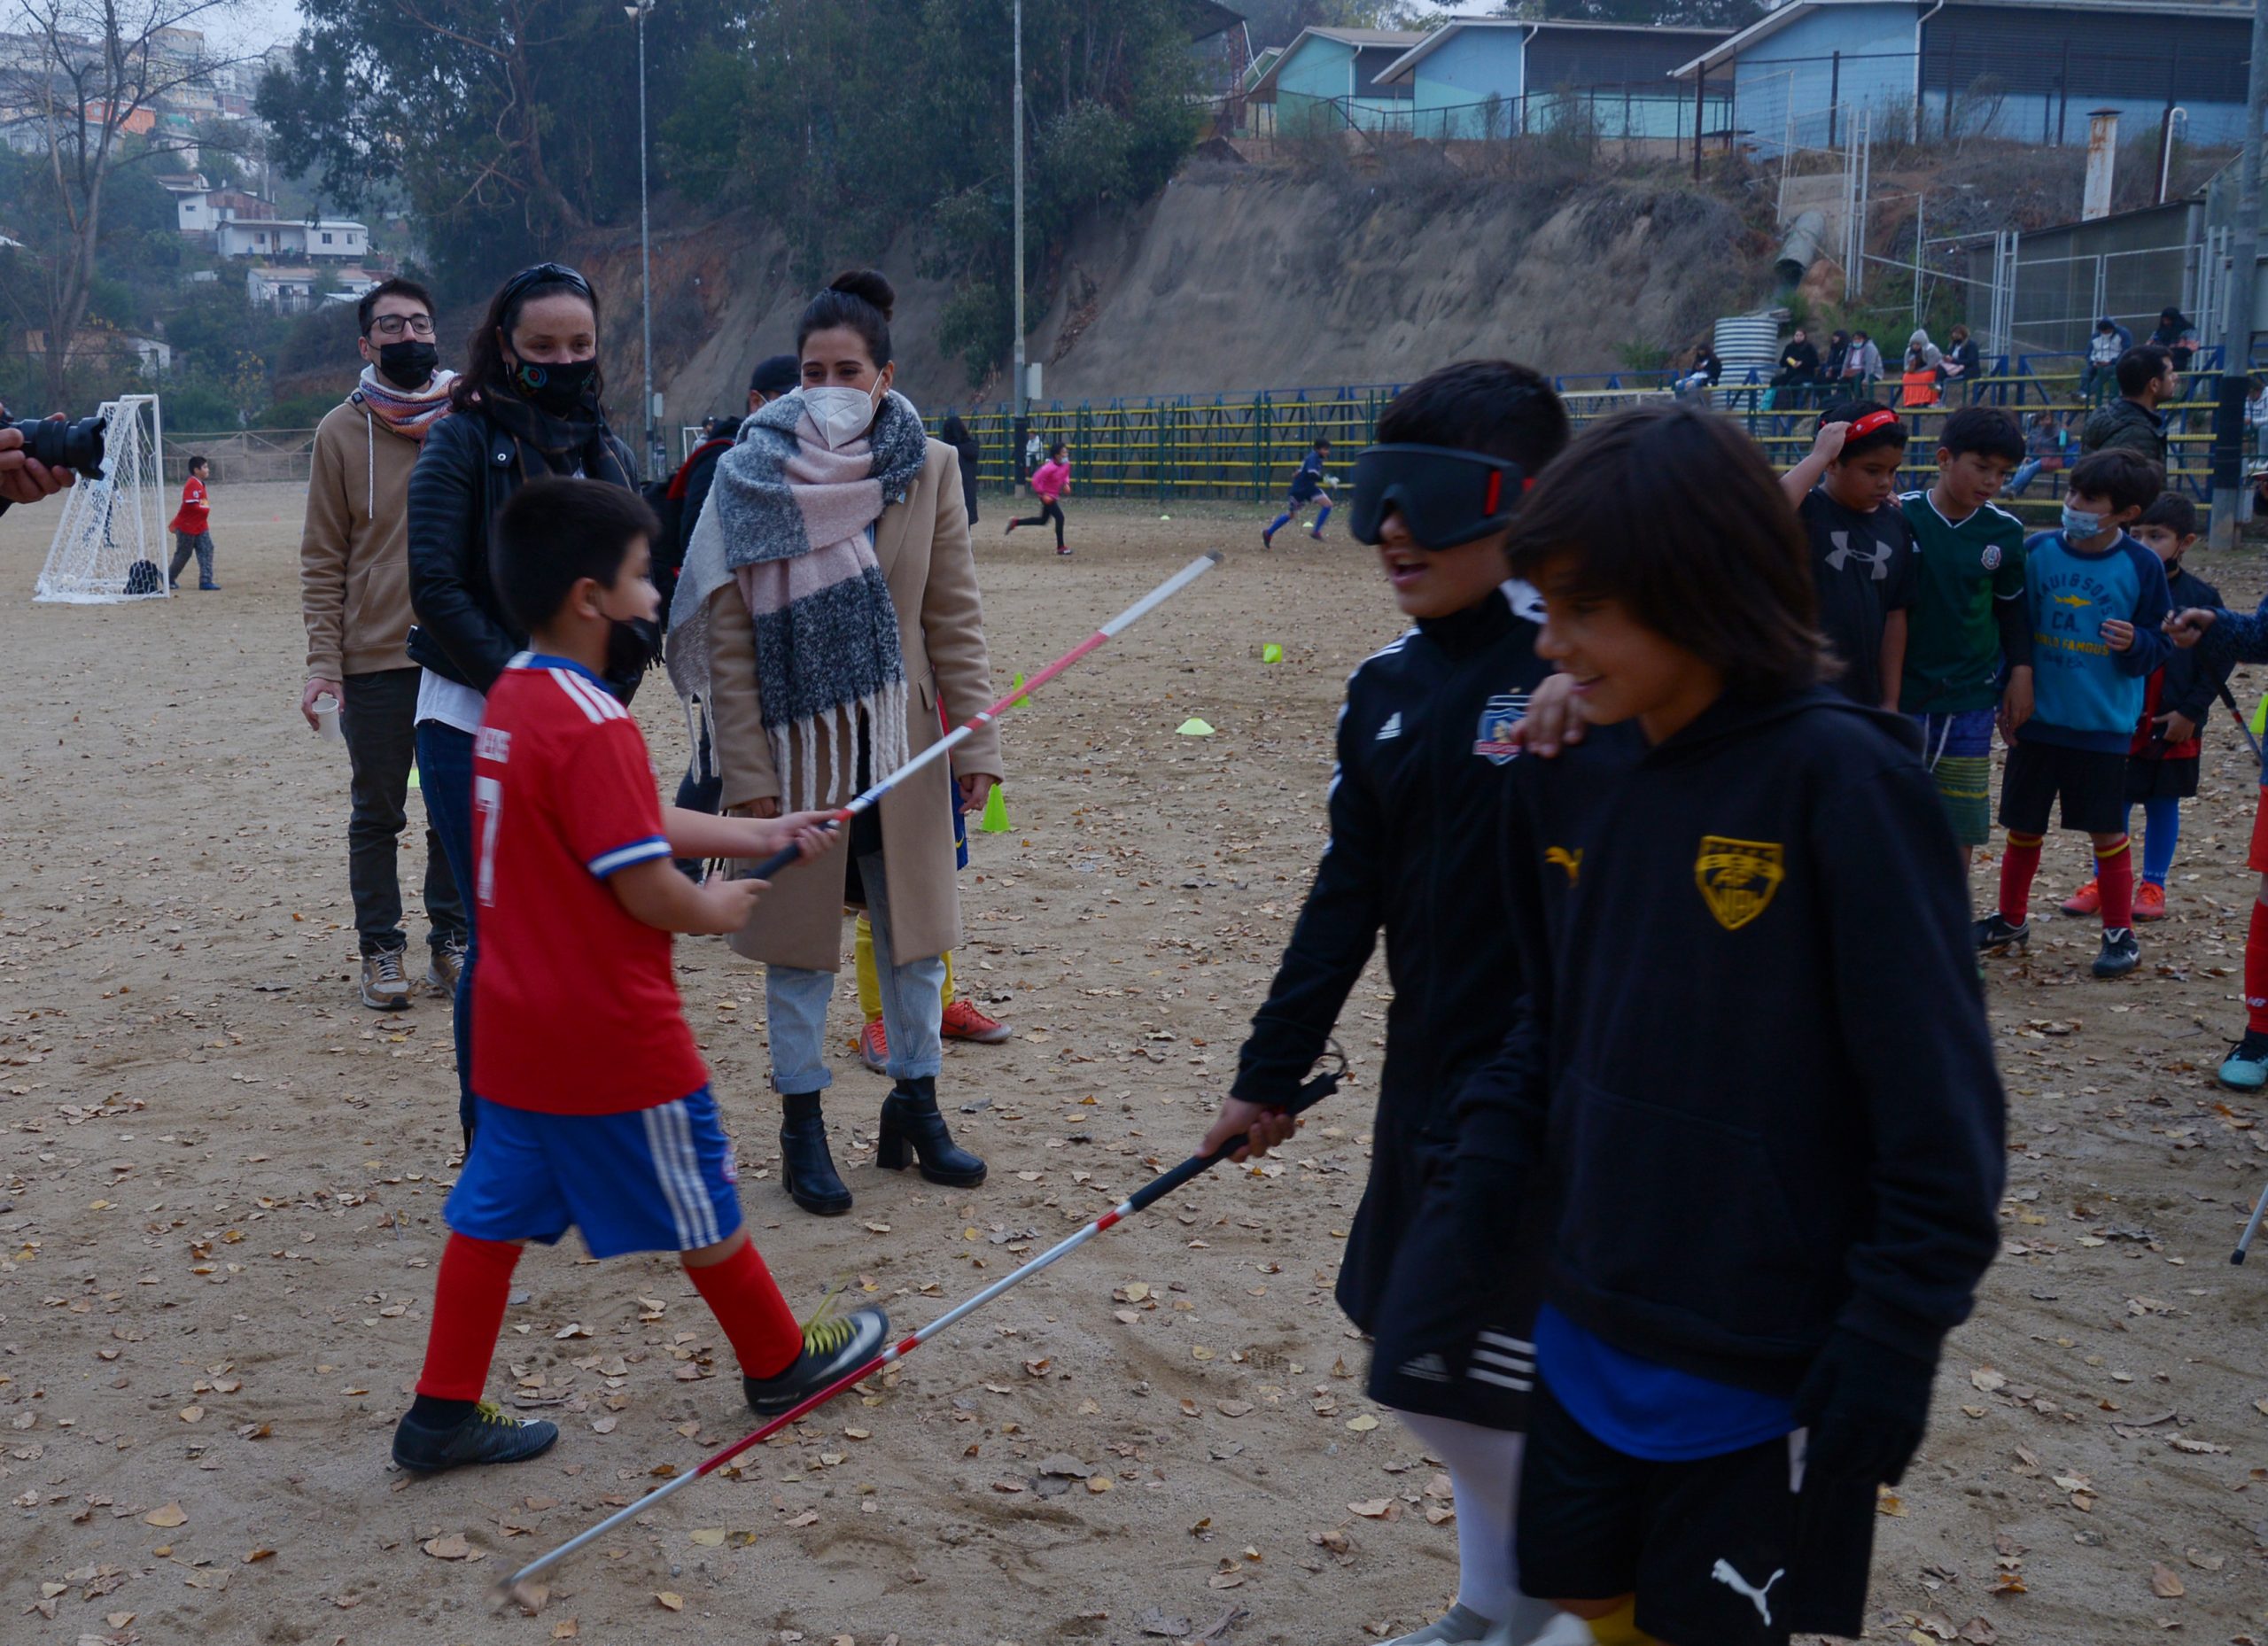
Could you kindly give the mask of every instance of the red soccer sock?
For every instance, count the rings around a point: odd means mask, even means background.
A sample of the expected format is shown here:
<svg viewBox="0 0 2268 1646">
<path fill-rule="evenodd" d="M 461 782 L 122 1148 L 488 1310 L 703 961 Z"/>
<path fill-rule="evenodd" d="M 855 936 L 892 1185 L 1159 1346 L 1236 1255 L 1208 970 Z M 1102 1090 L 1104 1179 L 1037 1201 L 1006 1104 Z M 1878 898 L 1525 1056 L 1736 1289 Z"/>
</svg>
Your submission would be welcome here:
<svg viewBox="0 0 2268 1646">
<path fill-rule="evenodd" d="M 2107 853 L 2099 851 L 2095 858 L 2102 926 L 2107 930 L 2132 928 L 2134 874 L 2130 837 L 2124 837 Z"/>
<path fill-rule="evenodd" d="M 442 1400 L 478 1401 L 481 1397 L 508 1301 L 510 1280 L 522 1249 L 517 1244 L 483 1240 L 452 1232 L 440 1261 L 424 1367 L 416 1386 L 418 1394 Z"/>
<path fill-rule="evenodd" d="M 2045 836 L 2019 835 L 2012 830 L 2007 836 L 2007 847 L 2003 856 L 2000 880 L 2000 912 L 2004 920 L 2013 926 L 2023 926 L 2027 920 L 2030 891 L 2040 863 Z"/>
<path fill-rule="evenodd" d="M 718 1263 L 698 1267 L 687 1264 L 685 1270 L 730 1340 L 744 1374 L 759 1379 L 775 1377 L 792 1364 L 804 1349 L 802 1331 L 752 1242 L 744 1242 L 735 1254 Z"/>
<path fill-rule="evenodd" d="M 2243 989 L 2248 1015 L 2248 1027 L 2252 1032 L 2268 1035 L 2268 905 L 2256 900 L 2252 912 L 2245 949 Z"/>
</svg>

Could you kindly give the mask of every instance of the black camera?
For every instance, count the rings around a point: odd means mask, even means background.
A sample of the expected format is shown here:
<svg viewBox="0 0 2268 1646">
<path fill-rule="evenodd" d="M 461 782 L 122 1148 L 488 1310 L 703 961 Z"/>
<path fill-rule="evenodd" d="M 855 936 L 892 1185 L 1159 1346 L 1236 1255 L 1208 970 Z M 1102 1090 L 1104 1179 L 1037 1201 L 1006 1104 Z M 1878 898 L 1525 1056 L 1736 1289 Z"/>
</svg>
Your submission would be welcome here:
<svg viewBox="0 0 2268 1646">
<path fill-rule="evenodd" d="M 90 417 L 71 422 L 53 420 L 21 420 L 1 425 L 19 431 L 24 439 L 23 450 L 29 458 L 50 468 L 65 468 L 92 479 L 103 478 L 101 467 L 105 456 L 106 417 Z"/>
</svg>

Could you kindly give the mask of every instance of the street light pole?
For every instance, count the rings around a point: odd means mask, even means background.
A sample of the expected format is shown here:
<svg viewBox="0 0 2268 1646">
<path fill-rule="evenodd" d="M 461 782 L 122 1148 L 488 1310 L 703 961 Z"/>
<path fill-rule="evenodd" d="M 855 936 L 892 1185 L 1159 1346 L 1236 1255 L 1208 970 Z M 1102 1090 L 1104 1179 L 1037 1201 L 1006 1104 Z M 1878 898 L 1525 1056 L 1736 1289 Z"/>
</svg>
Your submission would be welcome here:
<svg viewBox="0 0 2268 1646">
<path fill-rule="evenodd" d="M 624 7 L 626 13 L 637 19 L 639 107 L 643 387 L 641 411 L 649 478 L 658 477 L 666 461 L 656 417 L 652 352 L 650 233 L 648 177 L 647 99 L 644 22 L 656 0 L 640 0 L 639 4 Z"/>
<path fill-rule="evenodd" d="M 2268 0 L 2255 0 L 2247 117 L 2236 196 L 2236 219 L 2227 237 L 2232 266 L 2225 291 L 2225 322 L 2222 328 L 2223 360 L 2215 417 L 2211 466 L 2212 501 L 2209 547 L 2218 549 L 2233 546 L 2244 485 L 2244 446 L 2248 432 L 2245 412 L 2256 305 L 2256 277 L 2261 222 L 2262 122 L 2268 105 Z"/>
<path fill-rule="evenodd" d="M 1024 175 L 1024 95 L 1021 73 L 1021 0 L 1014 0 L 1014 86 L 1012 101 L 1014 128 L 1014 364 L 1011 475 L 1021 479 L 1029 426 L 1027 385 L 1025 307 Z"/>
</svg>

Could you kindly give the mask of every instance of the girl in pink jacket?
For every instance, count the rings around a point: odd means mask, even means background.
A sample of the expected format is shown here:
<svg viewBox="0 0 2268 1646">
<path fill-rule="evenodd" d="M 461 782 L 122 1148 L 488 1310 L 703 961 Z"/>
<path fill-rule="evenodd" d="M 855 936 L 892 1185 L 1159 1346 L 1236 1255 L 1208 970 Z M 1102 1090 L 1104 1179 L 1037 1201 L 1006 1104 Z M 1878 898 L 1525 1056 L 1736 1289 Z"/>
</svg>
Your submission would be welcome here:
<svg viewBox="0 0 2268 1646">
<path fill-rule="evenodd" d="M 1041 511 L 1035 518 L 1009 520 L 1006 532 L 1011 533 L 1020 525 L 1041 526 L 1053 521 L 1058 555 L 1068 555 L 1070 552 L 1064 541 L 1065 521 L 1060 500 L 1071 483 L 1067 445 L 1059 440 L 1049 446 L 1048 458 L 1029 477 L 1033 491 L 1040 501 Z"/>
</svg>

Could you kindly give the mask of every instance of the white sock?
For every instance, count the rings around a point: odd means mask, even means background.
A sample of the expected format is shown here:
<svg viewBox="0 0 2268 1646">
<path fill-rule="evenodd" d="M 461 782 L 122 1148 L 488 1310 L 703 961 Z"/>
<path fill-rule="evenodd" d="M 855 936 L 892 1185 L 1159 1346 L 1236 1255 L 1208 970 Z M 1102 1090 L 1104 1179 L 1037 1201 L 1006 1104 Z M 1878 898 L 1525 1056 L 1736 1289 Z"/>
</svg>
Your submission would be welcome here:
<svg viewBox="0 0 2268 1646">
<path fill-rule="evenodd" d="M 1457 1602 L 1496 1624 L 1511 1623 L 1510 1637 L 1523 1642 L 1550 1626 L 1557 1610 L 1548 1603 L 1522 1596 L 1518 1586 L 1513 1539 L 1523 1434 L 1457 1420 L 1401 1411 L 1397 1415 L 1432 1456 L 1441 1458 L 1453 1486 L 1460 1565 Z"/>
</svg>

